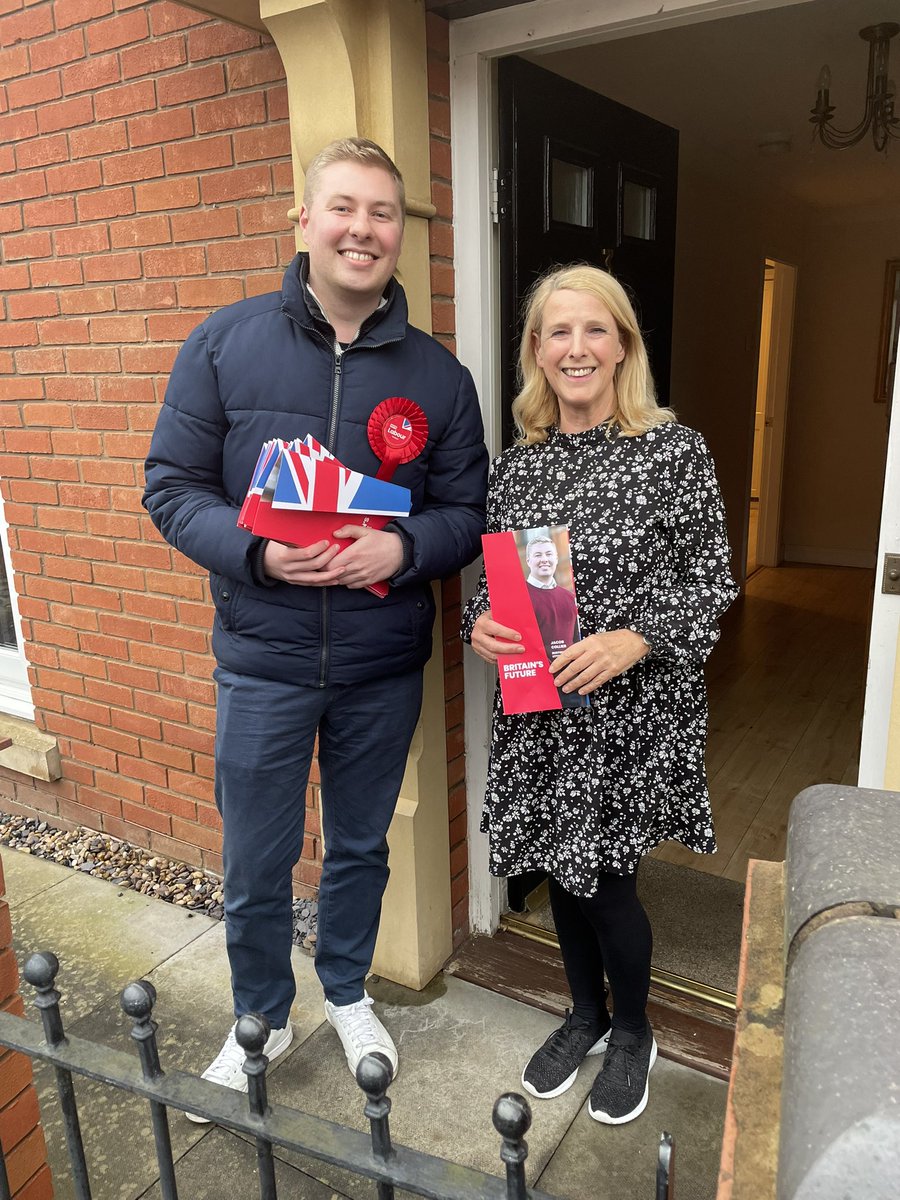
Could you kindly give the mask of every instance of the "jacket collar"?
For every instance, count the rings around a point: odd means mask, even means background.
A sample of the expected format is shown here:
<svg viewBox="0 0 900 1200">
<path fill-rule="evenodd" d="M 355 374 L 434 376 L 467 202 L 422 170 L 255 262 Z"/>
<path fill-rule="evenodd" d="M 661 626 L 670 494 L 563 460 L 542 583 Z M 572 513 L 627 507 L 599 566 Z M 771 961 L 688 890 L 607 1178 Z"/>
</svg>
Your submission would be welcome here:
<svg viewBox="0 0 900 1200">
<path fill-rule="evenodd" d="M 309 258 L 308 253 L 298 253 L 289 265 L 283 280 L 281 309 L 306 329 L 323 332 L 330 342 L 334 340 L 334 331 L 308 288 Z M 372 347 L 405 338 L 408 311 L 405 294 L 400 284 L 391 278 L 385 292 L 386 303 L 369 316 L 362 325 L 353 346 L 363 344 Z"/>
</svg>

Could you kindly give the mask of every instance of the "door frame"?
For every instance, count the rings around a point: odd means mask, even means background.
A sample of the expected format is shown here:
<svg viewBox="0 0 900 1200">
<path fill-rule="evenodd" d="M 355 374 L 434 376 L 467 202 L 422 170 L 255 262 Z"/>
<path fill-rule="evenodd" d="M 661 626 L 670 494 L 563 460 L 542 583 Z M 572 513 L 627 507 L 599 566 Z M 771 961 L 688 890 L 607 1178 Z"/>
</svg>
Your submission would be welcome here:
<svg viewBox="0 0 900 1200">
<path fill-rule="evenodd" d="M 860 787 L 900 789 L 900 746 L 897 735 L 900 728 L 900 595 L 881 594 L 885 554 L 900 552 L 900 369 L 895 373 L 888 441 L 884 489 L 875 576 L 875 591 L 869 640 L 867 671 L 866 675 L 858 783 Z"/>
<path fill-rule="evenodd" d="M 529 4 L 497 10 L 450 22 L 451 144 L 453 178 L 457 353 L 472 372 L 482 402 L 487 444 L 492 457 L 501 449 L 501 413 L 491 398 L 500 394 L 498 238 L 492 211 L 492 172 L 497 164 L 497 98 L 494 63 L 499 57 L 531 50 L 591 44 L 677 26 L 808 3 L 815 0 L 674 0 L 661 11 L 656 0 L 613 0 L 607 3 L 585 4 L 583 0 L 536 0 Z M 493 678 L 489 667 L 469 651 L 465 656 L 466 733 L 469 855 L 470 920 L 473 931 L 492 933 L 498 927 L 504 890 L 501 882 L 489 876 L 486 838 L 480 833 L 480 802 L 486 778 Z M 883 762 L 887 744 L 890 692 L 881 687 L 872 697 L 872 707 L 884 705 L 883 721 L 871 723 L 869 758 Z M 466 596 L 472 593 L 478 572 L 469 567 L 462 578 Z M 899 625 L 893 620 L 894 647 Z M 900 489 L 900 462 L 895 469 Z M 894 405 L 895 431 L 898 404 Z"/>
<path fill-rule="evenodd" d="M 760 490 L 759 522 L 757 546 L 757 562 L 763 566 L 777 566 L 781 559 L 781 518 L 783 474 L 790 372 L 793 349 L 793 327 L 798 271 L 796 266 L 773 258 L 767 258 L 774 268 L 769 350 L 767 360 L 766 404 L 764 444 Z"/>
</svg>

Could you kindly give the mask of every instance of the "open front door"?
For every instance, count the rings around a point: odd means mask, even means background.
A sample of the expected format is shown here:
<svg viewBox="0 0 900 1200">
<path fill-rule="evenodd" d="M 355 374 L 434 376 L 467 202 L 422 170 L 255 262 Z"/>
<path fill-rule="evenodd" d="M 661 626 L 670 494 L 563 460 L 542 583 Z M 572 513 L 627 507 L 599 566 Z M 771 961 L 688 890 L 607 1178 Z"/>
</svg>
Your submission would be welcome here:
<svg viewBox="0 0 900 1200">
<path fill-rule="evenodd" d="M 668 404 L 671 351 L 678 144 L 677 130 L 514 56 L 498 63 L 500 140 L 499 173 L 501 309 L 501 365 L 504 393 L 504 444 L 511 442 L 513 429 L 509 409 L 514 394 L 522 299 L 533 280 L 550 265 L 581 260 L 609 269 L 631 294 L 645 337 L 661 404 Z"/>
</svg>

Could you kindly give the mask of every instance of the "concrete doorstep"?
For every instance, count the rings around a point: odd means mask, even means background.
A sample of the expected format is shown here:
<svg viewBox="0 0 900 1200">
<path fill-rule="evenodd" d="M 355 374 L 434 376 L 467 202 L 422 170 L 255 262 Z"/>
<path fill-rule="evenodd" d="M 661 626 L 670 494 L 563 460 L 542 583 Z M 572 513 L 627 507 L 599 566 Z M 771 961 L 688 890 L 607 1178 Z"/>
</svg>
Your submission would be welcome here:
<svg viewBox="0 0 900 1200">
<path fill-rule="evenodd" d="M 134 1048 L 117 998 L 126 983 L 139 978 L 151 979 L 159 994 L 155 1012 L 162 1069 L 201 1072 L 218 1050 L 232 1021 L 223 923 L 19 852 L 2 850 L 19 966 L 35 950 L 53 950 L 62 964 L 57 982 L 65 1028 L 71 1035 L 123 1049 Z M 402 1065 L 391 1091 L 393 1141 L 501 1176 L 500 1140 L 491 1122 L 492 1103 L 504 1091 L 520 1091 L 523 1063 L 558 1022 L 551 1015 L 441 973 L 420 993 L 373 977 L 367 986 L 398 1046 Z M 570 1091 L 553 1101 L 532 1101 L 534 1120 L 528 1136 L 528 1184 L 567 1200 L 653 1200 L 657 1147 L 663 1128 L 676 1137 L 677 1200 L 714 1200 L 726 1098 L 726 1084 L 660 1058 L 651 1075 L 650 1103 L 642 1116 L 625 1127 L 600 1126 L 589 1118 L 584 1104 L 597 1066 L 584 1068 Z M 321 990 L 311 958 L 297 951 L 293 960 L 299 993 L 292 1014 L 295 1043 L 270 1069 L 270 1099 L 357 1129 L 365 1129 L 364 1098 L 350 1074 L 335 1033 L 324 1021 Z M 137 1200 L 159 1196 L 157 1165 L 146 1102 L 80 1079 L 76 1084 L 94 1200 Z M 216 1126 L 197 1126 L 172 1111 L 170 1125 L 180 1195 L 195 1200 L 243 1200 L 258 1194 L 254 1142 Z M 275 1149 L 278 1193 L 284 1200 L 372 1197 L 374 1184 L 303 1156 Z M 57 1199 L 74 1197 L 52 1069 L 37 1065 L 36 1076 Z M 36 1018 L 24 984 L 26 1009 Z"/>
</svg>

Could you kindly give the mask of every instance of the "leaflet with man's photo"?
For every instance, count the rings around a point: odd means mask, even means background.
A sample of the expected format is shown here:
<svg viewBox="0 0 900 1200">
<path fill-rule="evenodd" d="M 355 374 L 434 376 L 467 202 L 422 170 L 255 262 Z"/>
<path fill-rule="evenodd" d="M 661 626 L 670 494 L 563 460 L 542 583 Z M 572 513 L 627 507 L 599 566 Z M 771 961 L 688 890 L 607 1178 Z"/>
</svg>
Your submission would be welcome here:
<svg viewBox="0 0 900 1200">
<path fill-rule="evenodd" d="M 499 656 L 498 667 L 503 712 L 508 714 L 588 707 L 589 697 L 558 690 L 549 667 L 560 652 L 581 639 L 567 525 L 557 525 L 482 535 L 486 576 L 493 620 L 522 634 L 522 653 Z"/>
</svg>

